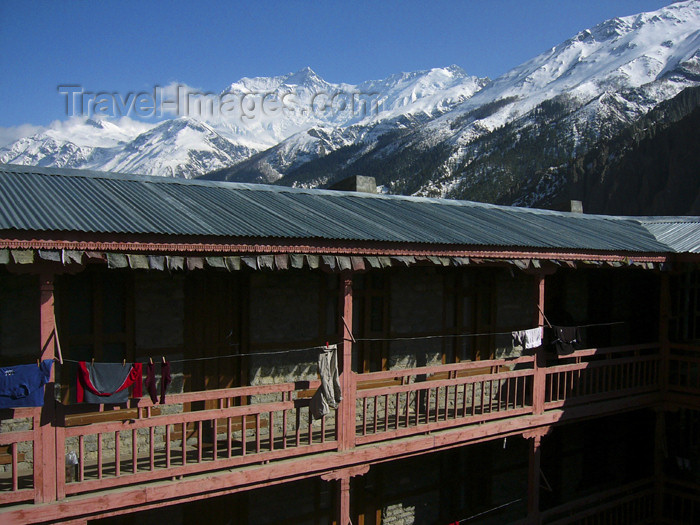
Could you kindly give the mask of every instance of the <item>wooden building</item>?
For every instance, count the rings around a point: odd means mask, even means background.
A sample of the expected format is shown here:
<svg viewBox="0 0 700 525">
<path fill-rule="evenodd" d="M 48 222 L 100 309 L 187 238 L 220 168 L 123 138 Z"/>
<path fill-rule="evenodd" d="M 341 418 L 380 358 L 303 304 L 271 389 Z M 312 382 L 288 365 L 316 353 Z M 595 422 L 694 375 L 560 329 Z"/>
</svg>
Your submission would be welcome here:
<svg viewBox="0 0 700 525">
<path fill-rule="evenodd" d="M 503 207 L 468 202 L 332 191 L 166 179 L 57 169 L 0 165 L 0 368 L 56 358 L 43 407 L 0 409 L 0 523 L 192 523 L 270 524 L 627 523 L 697 523 L 700 519 L 700 273 L 700 218 L 621 218 Z M 146 396 L 116 405 L 77 403 L 77 362 L 112 362 L 169 363 L 172 379 L 162 402 Z M 318 356 L 336 344 L 342 401 L 321 420 L 310 418 L 310 400 L 319 387 Z M 576 345 L 564 353 L 555 351 L 549 324 L 578 329 Z M 544 327 L 543 343 L 528 350 L 514 338 L 514 332 Z"/>
</svg>

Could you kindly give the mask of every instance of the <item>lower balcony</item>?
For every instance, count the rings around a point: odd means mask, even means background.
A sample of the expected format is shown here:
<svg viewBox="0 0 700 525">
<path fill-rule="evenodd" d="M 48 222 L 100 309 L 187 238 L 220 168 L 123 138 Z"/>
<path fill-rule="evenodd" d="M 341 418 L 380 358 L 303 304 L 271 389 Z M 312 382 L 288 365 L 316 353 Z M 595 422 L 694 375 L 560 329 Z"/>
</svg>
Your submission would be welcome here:
<svg viewBox="0 0 700 525">
<path fill-rule="evenodd" d="M 696 361 L 673 351 L 669 365 L 663 365 L 658 343 L 581 351 L 539 362 L 531 356 L 352 375 L 340 406 L 321 420 L 312 421 L 309 400 L 321 382 L 287 383 L 168 395 L 167 404 L 154 405 L 145 397 L 128 406 L 105 407 L 73 405 L 6 411 L 0 436 L 2 456 L 0 480 L 0 521 L 29 523 L 85 515 L 96 517 L 125 512 L 129 505 L 153 506 L 206 497 L 208 492 L 233 491 L 331 473 L 337 469 L 350 468 L 516 434 L 552 424 L 660 404 L 662 384 L 683 393 L 699 387 Z M 590 521 L 568 521 L 549 511 L 543 515 L 543 523 L 586 523 Z M 672 491 L 667 493 L 669 506 L 675 501 Z"/>
</svg>

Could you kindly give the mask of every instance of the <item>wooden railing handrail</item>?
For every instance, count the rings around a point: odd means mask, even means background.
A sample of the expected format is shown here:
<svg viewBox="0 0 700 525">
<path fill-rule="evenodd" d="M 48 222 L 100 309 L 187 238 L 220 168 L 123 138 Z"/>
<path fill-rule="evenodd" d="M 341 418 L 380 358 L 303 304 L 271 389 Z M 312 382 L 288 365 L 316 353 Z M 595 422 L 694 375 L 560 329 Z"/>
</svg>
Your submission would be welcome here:
<svg viewBox="0 0 700 525">
<path fill-rule="evenodd" d="M 658 342 L 651 342 L 649 343 L 645 343 L 630 345 L 622 345 L 613 347 L 591 348 L 577 350 L 570 354 L 562 355 L 559 357 L 563 359 L 565 358 L 588 357 L 599 355 L 603 355 L 636 351 L 656 349 L 660 346 Z"/>
<path fill-rule="evenodd" d="M 607 367 L 613 365 L 633 364 L 648 361 L 657 361 L 661 358 L 657 355 L 650 355 L 648 356 L 641 356 L 629 358 L 630 357 L 600 361 L 594 361 L 556 365 L 550 366 L 545 368 L 546 373 L 549 375 L 560 373 L 564 371 L 571 371 Z"/>
<path fill-rule="evenodd" d="M 678 343 L 670 342 L 668 347 L 672 350 L 680 350 L 693 351 L 700 352 L 700 343 L 692 344 L 694 343 Z"/>
<path fill-rule="evenodd" d="M 159 407 L 204 401 L 215 401 L 246 397 L 250 396 L 311 390 L 319 388 L 321 383 L 318 379 L 311 381 L 303 381 L 265 385 L 260 385 L 191 392 L 168 394 L 166 398 L 166 403 L 162 405 L 151 401 L 149 396 L 130 400 L 127 409 Z M 85 408 L 89 405 L 79 404 L 66 404 L 58 403 L 63 415 L 69 415 L 86 413 Z"/>
<path fill-rule="evenodd" d="M 534 356 L 523 356 L 518 358 L 508 359 L 501 359 L 472 361 L 450 364 L 444 364 L 421 367 L 365 373 L 357 375 L 358 383 L 363 383 L 369 381 L 401 378 L 416 375 L 428 375 L 437 373 L 481 369 L 485 370 L 496 367 L 534 362 Z M 486 375 L 491 372 L 485 372 Z"/>
<path fill-rule="evenodd" d="M 32 441 L 34 438 L 34 430 L 25 430 L 23 431 L 16 431 L 4 432 L 0 433 L 0 446 L 9 445 L 15 443 L 26 441 Z"/>
<path fill-rule="evenodd" d="M 420 382 L 390 386 L 384 386 L 364 389 L 357 392 L 357 398 L 372 397 L 385 394 L 393 394 L 420 390 L 441 388 L 443 387 L 475 383 L 481 383 L 485 381 L 484 376 L 467 376 L 465 377 L 451 378 L 427 382 Z M 506 379 L 516 377 L 532 376 L 534 372 L 531 370 L 522 370 L 502 372 L 493 375 L 498 377 L 498 379 Z"/>
<path fill-rule="evenodd" d="M 254 415 L 291 409 L 295 406 L 294 400 L 281 402 L 264 403 L 225 408 L 220 408 L 190 412 L 183 412 L 175 414 L 154 416 L 149 418 L 88 424 L 80 426 L 65 427 L 65 437 L 112 432 L 121 430 L 145 428 L 174 424 L 189 423 L 194 422 Z"/>
</svg>

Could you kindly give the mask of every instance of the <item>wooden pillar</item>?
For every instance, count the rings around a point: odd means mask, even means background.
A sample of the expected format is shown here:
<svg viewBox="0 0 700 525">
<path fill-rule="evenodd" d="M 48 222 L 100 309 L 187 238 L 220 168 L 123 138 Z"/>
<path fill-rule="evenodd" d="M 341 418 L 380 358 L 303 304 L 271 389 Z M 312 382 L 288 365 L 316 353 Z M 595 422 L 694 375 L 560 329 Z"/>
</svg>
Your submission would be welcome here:
<svg viewBox="0 0 700 525">
<path fill-rule="evenodd" d="M 654 450 L 654 506 L 653 510 L 654 518 L 654 523 L 663 523 L 664 476 L 664 465 L 666 454 L 665 412 L 662 406 L 655 408 L 655 427 Z"/>
<path fill-rule="evenodd" d="M 540 507 L 541 447 L 541 438 L 548 433 L 550 428 L 543 428 L 533 429 L 523 433 L 523 437 L 529 440 L 528 484 L 528 504 L 527 508 L 528 516 L 528 523 L 532 525 L 537 525 L 541 524 Z"/>
<path fill-rule="evenodd" d="M 669 369 L 670 349 L 669 335 L 670 319 L 670 308 L 671 300 L 670 293 L 669 276 L 668 272 L 661 272 L 659 316 L 659 354 L 660 359 L 659 374 L 659 386 L 663 397 L 667 393 Z"/>
<path fill-rule="evenodd" d="M 355 446 L 355 419 L 356 379 L 352 369 L 352 336 L 351 331 L 353 320 L 353 302 L 352 273 L 343 271 L 340 278 L 340 313 L 342 317 L 340 321 L 342 340 L 340 349 L 342 353 L 340 381 L 343 399 L 339 405 L 338 416 L 338 444 L 339 450 L 346 450 Z"/>
<path fill-rule="evenodd" d="M 320 477 L 325 481 L 336 481 L 337 494 L 336 501 L 336 517 L 338 525 L 352 525 L 351 518 L 350 495 L 350 481 L 352 477 L 365 474 L 369 471 L 370 465 L 361 465 L 353 467 L 332 471 Z"/>
<path fill-rule="evenodd" d="M 540 345 L 535 351 L 534 370 L 533 399 L 533 414 L 543 414 L 544 408 L 546 385 L 545 357 L 544 352 L 544 346 Z M 545 298 L 545 275 L 541 273 L 536 276 L 537 282 L 536 297 L 537 305 L 536 322 L 538 327 L 543 327 L 545 322 L 544 318 Z"/>
<path fill-rule="evenodd" d="M 55 367 L 52 367 L 50 379 L 45 388 L 44 406 L 37 413 L 34 419 L 34 464 L 35 502 L 42 503 L 56 500 L 56 446 L 54 425 L 55 421 L 55 410 L 54 389 Z M 54 304 L 54 275 L 49 273 L 41 273 L 40 278 L 40 325 L 41 359 L 53 359 L 55 355 L 55 327 Z"/>
</svg>

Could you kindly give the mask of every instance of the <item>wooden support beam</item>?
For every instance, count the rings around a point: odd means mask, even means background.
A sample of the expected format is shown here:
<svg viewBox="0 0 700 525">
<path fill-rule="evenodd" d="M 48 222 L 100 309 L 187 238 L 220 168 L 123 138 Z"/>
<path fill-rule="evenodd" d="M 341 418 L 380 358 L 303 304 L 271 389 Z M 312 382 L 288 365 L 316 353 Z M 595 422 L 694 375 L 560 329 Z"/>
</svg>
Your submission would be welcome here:
<svg viewBox="0 0 700 525">
<path fill-rule="evenodd" d="M 34 461 L 33 465 L 34 473 L 35 503 L 44 503 L 56 500 L 56 446 L 55 431 L 53 424 L 55 417 L 54 382 L 55 370 L 52 366 L 50 379 L 45 388 L 44 406 L 39 410 L 34 418 Z M 55 325 L 54 302 L 54 276 L 50 273 L 41 273 L 40 278 L 40 325 L 41 359 L 55 359 Z"/>
<path fill-rule="evenodd" d="M 660 360 L 659 375 L 660 373 L 659 384 L 662 395 L 665 395 L 668 391 L 670 348 L 669 334 L 670 324 L 670 310 L 671 300 L 670 293 L 669 276 L 668 272 L 662 272 L 661 276 L 659 306 L 659 342 Z"/>
<path fill-rule="evenodd" d="M 544 347 L 542 345 L 535 349 L 535 353 L 533 387 L 533 414 L 542 414 L 544 410 L 546 383 L 546 368 Z M 537 309 L 535 321 L 539 327 L 543 327 L 545 323 L 544 313 L 545 309 L 545 276 L 541 272 L 536 279 L 536 299 Z"/>
<path fill-rule="evenodd" d="M 324 481 L 337 481 L 336 487 L 338 492 L 336 500 L 336 515 L 338 525 L 352 525 L 351 521 L 350 504 L 350 481 L 352 477 L 365 474 L 369 471 L 370 465 L 366 464 L 332 471 L 321 476 Z"/>
<path fill-rule="evenodd" d="M 529 440 L 528 487 L 528 523 L 532 525 L 539 525 L 541 521 L 539 506 L 540 492 L 541 449 L 541 444 L 542 434 L 534 434 Z"/>
<path fill-rule="evenodd" d="M 355 413 L 356 391 L 356 379 L 352 369 L 352 343 L 353 337 L 351 331 L 353 324 L 353 299 L 352 276 L 351 272 L 343 272 L 340 277 L 339 313 L 341 317 L 339 323 L 341 334 L 341 345 L 342 355 L 340 381 L 343 398 L 339 406 L 337 427 L 338 431 L 338 444 L 339 450 L 346 450 L 355 447 Z"/>
<path fill-rule="evenodd" d="M 664 478 L 664 463 L 667 452 L 666 447 L 666 435 L 665 412 L 661 406 L 655 409 L 655 417 L 654 460 L 654 506 L 653 511 L 655 519 L 655 523 L 663 523 Z"/>
</svg>

